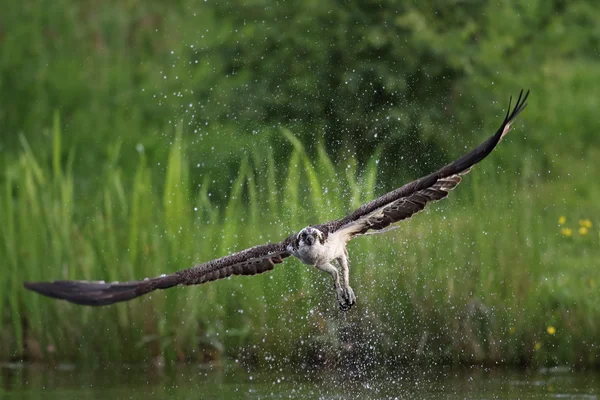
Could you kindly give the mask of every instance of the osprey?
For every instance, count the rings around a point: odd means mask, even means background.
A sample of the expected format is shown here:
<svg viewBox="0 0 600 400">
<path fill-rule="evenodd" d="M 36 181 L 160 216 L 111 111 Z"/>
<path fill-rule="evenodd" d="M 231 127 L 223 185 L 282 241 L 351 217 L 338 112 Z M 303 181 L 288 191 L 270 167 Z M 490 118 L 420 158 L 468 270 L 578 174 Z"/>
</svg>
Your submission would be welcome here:
<svg viewBox="0 0 600 400">
<path fill-rule="evenodd" d="M 158 289 L 166 289 L 181 285 L 196 285 L 235 275 L 255 275 L 271 270 L 286 258 L 293 255 L 303 262 L 329 274 L 333 281 L 337 301 L 341 310 L 349 310 L 357 301 L 349 282 L 349 271 L 348 254 L 346 246 L 349 240 L 364 234 L 382 232 L 392 224 L 405 219 L 424 209 L 427 203 L 445 198 L 462 180 L 462 176 L 468 173 L 472 167 L 486 157 L 510 130 L 513 121 L 525 107 L 529 91 L 523 96 L 522 89 L 513 111 L 511 111 L 511 97 L 506 116 L 496 133 L 472 151 L 437 171 L 398 188 L 362 206 L 344 218 L 317 225 L 309 226 L 277 243 L 257 246 L 177 272 L 153 278 L 147 278 L 138 281 L 106 283 L 102 281 L 72 281 L 60 280 L 52 282 L 25 282 L 24 287 L 44 295 L 82 305 L 99 306 L 129 300 Z"/>
</svg>

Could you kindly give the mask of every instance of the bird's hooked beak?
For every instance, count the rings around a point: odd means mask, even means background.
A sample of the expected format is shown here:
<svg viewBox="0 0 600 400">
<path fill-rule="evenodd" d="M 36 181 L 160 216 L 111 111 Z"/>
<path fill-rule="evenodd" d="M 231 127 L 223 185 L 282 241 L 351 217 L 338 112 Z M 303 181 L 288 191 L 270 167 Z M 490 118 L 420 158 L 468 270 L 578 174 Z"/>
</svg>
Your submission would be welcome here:
<svg viewBox="0 0 600 400">
<path fill-rule="evenodd" d="M 316 239 L 315 234 L 311 233 L 312 234 L 308 234 L 305 240 L 308 245 L 311 246 L 315 243 Z"/>
</svg>

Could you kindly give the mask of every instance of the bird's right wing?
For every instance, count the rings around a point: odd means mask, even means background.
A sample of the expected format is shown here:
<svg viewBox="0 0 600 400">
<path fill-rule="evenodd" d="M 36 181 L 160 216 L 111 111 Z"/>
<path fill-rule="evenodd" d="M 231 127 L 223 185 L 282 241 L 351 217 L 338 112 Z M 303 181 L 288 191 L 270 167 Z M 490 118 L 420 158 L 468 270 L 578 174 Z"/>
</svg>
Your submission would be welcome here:
<svg viewBox="0 0 600 400">
<path fill-rule="evenodd" d="M 24 287 L 44 295 L 82 305 L 98 306 L 111 304 L 132 299 L 158 289 L 165 289 L 180 285 L 195 285 L 228 277 L 232 275 L 253 275 L 262 273 L 273 269 L 276 264 L 283 262 L 283 259 L 291 255 L 286 249 L 286 241 L 278 243 L 257 246 L 183 270 L 170 274 L 136 281 L 107 283 L 103 281 L 85 281 L 61 280 L 50 282 L 25 282 Z"/>
</svg>

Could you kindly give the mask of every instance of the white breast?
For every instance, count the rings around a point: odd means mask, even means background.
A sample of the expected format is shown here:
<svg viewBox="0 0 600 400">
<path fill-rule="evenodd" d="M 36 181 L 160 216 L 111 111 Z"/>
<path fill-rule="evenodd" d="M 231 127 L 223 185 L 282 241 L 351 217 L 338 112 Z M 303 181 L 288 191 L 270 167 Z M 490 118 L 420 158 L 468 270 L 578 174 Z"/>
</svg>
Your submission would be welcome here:
<svg viewBox="0 0 600 400">
<path fill-rule="evenodd" d="M 304 263 L 309 265 L 324 264 L 329 263 L 338 257 L 342 257 L 344 253 L 345 241 L 341 240 L 339 235 L 332 234 L 326 239 L 324 245 L 317 241 L 317 242 L 310 246 L 301 241 L 297 250 L 290 248 L 287 249 Z"/>
</svg>

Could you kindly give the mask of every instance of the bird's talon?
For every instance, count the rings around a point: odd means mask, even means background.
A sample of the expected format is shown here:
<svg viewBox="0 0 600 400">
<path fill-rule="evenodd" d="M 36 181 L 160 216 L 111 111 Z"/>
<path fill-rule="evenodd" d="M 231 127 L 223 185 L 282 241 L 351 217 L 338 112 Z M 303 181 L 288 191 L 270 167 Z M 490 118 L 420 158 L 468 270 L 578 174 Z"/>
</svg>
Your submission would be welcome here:
<svg viewBox="0 0 600 400">
<path fill-rule="evenodd" d="M 350 310 L 352 306 L 356 303 L 356 297 L 352 289 L 349 286 L 345 288 L 340 288 L 342 287 L 336 289 L 337 297 L 338 302 L 340 310 L 345 311 Z"/>
</svg>

